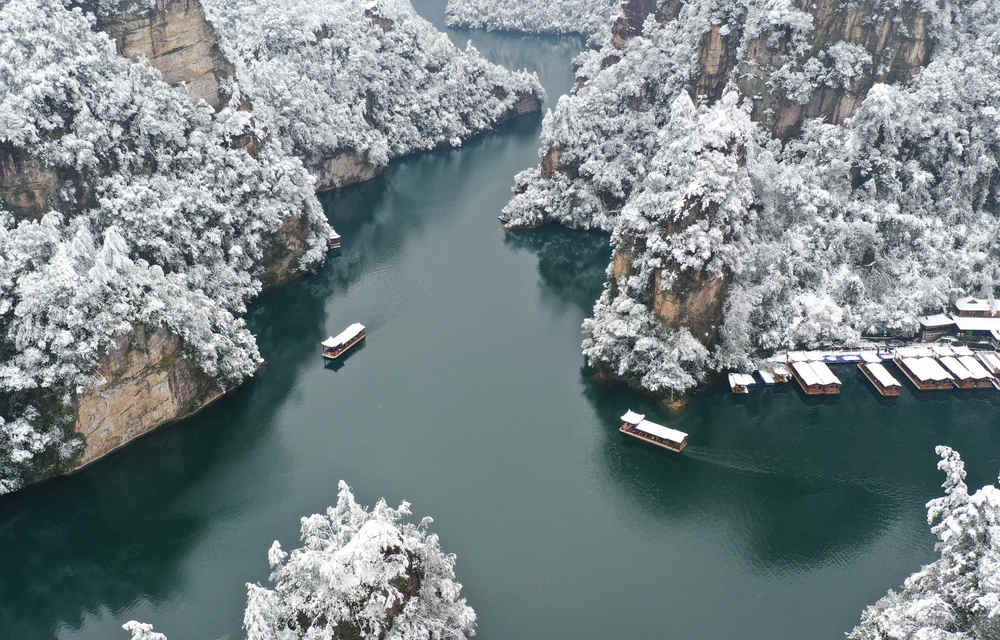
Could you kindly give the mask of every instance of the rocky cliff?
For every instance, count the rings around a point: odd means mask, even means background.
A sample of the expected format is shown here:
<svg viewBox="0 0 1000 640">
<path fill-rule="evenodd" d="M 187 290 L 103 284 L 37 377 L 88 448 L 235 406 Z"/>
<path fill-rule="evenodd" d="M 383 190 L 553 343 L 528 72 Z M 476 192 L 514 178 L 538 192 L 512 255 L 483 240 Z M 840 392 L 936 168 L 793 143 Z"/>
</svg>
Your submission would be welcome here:
<svg viewBox="0 0 1000 640">
<path fill-rule="evenodd" d="M 694 0 L 625 0 L 605 45 L 581 55 L 577 87 L 544 122 L 539 166 L 517 176 L 514 197 L 501 216 L 508 229 L 551 223 L 612 232 L 613 258 L 606 287 L 585 327 L 584 354 L 593 366 L 648 391 L 673 392 L 694 387 L 710 370 L 748 366 L 753 355 L 776 349 L 841 344 L 876 326 L 907 332 L 917 312 L 940 304 L 941 287 L 929 287 L 909 297 L 889 285 L 903 263 L 924 274 L 927 256 L 891 232 L 887 218 L 909 205 L 908 219 L 921 229 L 924 215 L 953 215 L 981 220 L 982 184 L 994 181 L 993 159 L 982 165 L 963 151 L 960 161 L 946 153 L 923 151 L 926 131 L 921 110 L 949 123 L 966 122 L 989 99 L 958 88 L 963 47 L 986 51 L 990 35 L 979 33 L 970 14 L 991 12 L 985 4 L 965 9 L 906 0 L 784 0 L 779 2 Z M 933 213 L 916 199 L 954 201 L 934 183 L 948 179 L 939 167 L 953 161 L 971 167 L 981 177 L 959 188 L 961 206 Z M 945 139 L 966 125 L 949 124 L 938 137 Z M 957 92 L 941 102 L 941 85 Z M 935 55 L 940 62 L 931 74 L 927 71 Z M 956 269 L 947 278 L 967 279 Z"/>
<path fill-rule="evenodd" d="M 196 102 L 203 99 L 216 110 L 229 100 L 223 88 L 224 81 L 235 77 L 235 67 L 222 53 L 215 30 L 207 20 L 201 2 L 197 0 L 155 0 L 152 6 L 131 12 L 113 15 L 98 15 L 97 27 L 113 38 L 120 54 L 132 59 L 145 58 L 162 73 L 165 81 L 174 85 L 184 83 L 190 96 Z M 83 1 L 82 6 L 89 9 L 88 3 Z"/>
<path fill-rule="evenodd" d="M 85 447 L 75 463 L 75 469 L 81 468 L 165 423 L 187 417 L 221 396 L 226 390 L 219 382 L 204 373 L 185 355 L 181 340 L 164 329 L 156 329 L 140 326 L 119 341 L 101 360 L 97 374 L 107 383 L 75 398 L 75 419 L 72 430 L 84 437 Z"/>
<path fill-rule="evenodd" d="M 58 172 L 49 168 L 25 151 L 9 144 L 0 143 L 0 197 L 6 205 L 7 209 L 18 218 L 37 218 L 53 207 L 62 182 Z"/>
</svg>

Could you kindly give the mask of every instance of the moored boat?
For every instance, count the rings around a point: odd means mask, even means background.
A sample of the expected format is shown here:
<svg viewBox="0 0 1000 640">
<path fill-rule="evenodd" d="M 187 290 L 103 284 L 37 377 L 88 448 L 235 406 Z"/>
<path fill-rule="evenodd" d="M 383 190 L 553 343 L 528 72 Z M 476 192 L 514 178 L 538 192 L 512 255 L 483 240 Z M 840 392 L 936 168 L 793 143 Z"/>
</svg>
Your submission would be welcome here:
<svg viewBox="0 0 1000 640">
<path fill-rule="evenodd" d="M 756 382 L 752 375 L 740 373 L 728 373 L 728 381 L 733 393 L 738 394 L 748 394 L 750 390 L 750 387 L 754 386 Z M 766 384 L 768 382 L 764 379 Z"/>
<path fill-rule="evenodd" d="M 621 417 L 622 423 L 619 429 L 622 433 L 662 448 L 679 453 L 683 451 L 687 444 L 688 434 L 684 432 L 666 427 L 646 420 L 644 415 L 629 410 Z"/>
<path fill-rule="evenodd" d="M 337 359 L 348 350 L 356 345 L 366 337 L 365 326 L 360 323 L 353 323 L 336 336 L 329 337 L 321 343 L 322 347 L 322 357 L 330 359 Z"/>
<path fill-rule="evenodd" d="M 887 397 L 894 397 L 900 395 L 901 385 L 897 379 L 888 372 L 884 365 L 879 362 L 863 362 L 858 364 L 858 368 L 881 395 Z"/>
</svg>

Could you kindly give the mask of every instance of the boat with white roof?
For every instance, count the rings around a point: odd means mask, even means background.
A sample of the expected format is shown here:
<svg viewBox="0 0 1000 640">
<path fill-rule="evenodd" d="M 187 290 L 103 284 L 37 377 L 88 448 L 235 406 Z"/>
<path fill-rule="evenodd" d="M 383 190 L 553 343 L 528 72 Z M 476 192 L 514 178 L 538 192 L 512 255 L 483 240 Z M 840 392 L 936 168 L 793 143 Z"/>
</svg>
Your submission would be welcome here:
<svg viewBox="0 0 1000 640">
<path fill-rule="evenodd" d="M 839 394 L 842 386 L 841 381 L 823 361 L 792 361 L 790 365 L 793 375 L 806 395 L 826 395 Z"/>
<path fill-rule="evenodd" d="M 933 353 L 929 348 L 925 351 L 920 348 L 910 347 L 912 348 L 900 348 L 897 352 L 894 361 L 899 368 L 914 385 L 919 390 L 939 390 L 950 389 L 954 387 L 954 377 L 942 367 L 940 363 L 932 357 Z"/>
<path fill-rule="evenodd" d="M 353 323 L 337 335 L 329 337 L 321 343 L 322 347 L 322 357 L 329 359 L 336 359 L 363 340 L 366 336 L 364 324 L 358 323 Z"/>
<path fill-rule="evenodd" d="M 886 368 L 875 355 L 876 361 L 866 357 L 864 362 L 858 364 L 858 368 L 862 373 L 882 396 L 889 397 L 895 397 L 900 395 L 901 387 L 900 383 Z"/>
<path fill-rule="evenodd" d="M 683 451 L 687 444 L 688 437 L 687 433 L 658 424 L 645 419 L 645 415 L 628 410 L 621 418 L 622 423 L 619 429 L 622 433 L 662 448 L 679 453 Z"/>
<path fill-rule="evenodd" d="M 733 393 L 738 394 L 749 394 L 750 388 L 756 384 L 756 381 L 751 374 L 737 373 L 729 373 L 728 378 L 729 384 Z M 773 379 L 769 382 L 767 378 L 763 378 L 765 384 L 773 384 Z"/>
</svg>

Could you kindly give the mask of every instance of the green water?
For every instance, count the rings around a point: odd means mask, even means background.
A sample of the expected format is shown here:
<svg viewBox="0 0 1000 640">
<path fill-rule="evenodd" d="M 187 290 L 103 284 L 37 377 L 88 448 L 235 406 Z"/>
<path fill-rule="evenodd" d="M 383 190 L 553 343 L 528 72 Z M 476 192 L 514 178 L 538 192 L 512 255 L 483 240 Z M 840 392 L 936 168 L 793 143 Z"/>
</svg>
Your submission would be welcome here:
<svg viewBox="0 0 1000 640">
<path fill-rule="evenodd" d="M 989 482 L 1000 467 L 999 394 L 950 393 L 881 400 L 852 369 L 838 369 L 846 384 L 841 397 L 812 402 L 790 387 L 737 400 L 716 384 L 674 415 L 635 395 L 588 381 L 581 367 L 579 326 L 601 286 L 609 252 L 603 238 L 553 230 L 506 236 L 495 222 L 516 171 L 535 162 L 539 119 L 529 117 L 455 151 L 406 158 L 376 181 L 323 198 L 346 247 L 322 272 L 262 298 L 249 318 L 270 366 L 255 381 L 195 417 L 152 434 L 84 471 L 0 501 L 0 639 L 110 640 L 126 637 L 118 626 L 132 617 L 153 623 L 173 640 L 239 639 L 244 582 L 266 580 L 266 551 L 273 538 L 295 547 L 298 517 L 321 510 L 335 499 L 337 479 L 349 481 L 362 501 L 411 499 L 416 515 L 433 514 L 444 547 L 456 555 L 464 593 L 479 613 L 481 638 L 835 639 L 852 626 L 861 608 L 933 556 L 922 505 L 939 491 L 932 446 L 944 442 L 963 451 L 973 485 Z M 569 88 L 575 41 L 478 34 L 472 38 L 485 54 L 510 66 L 538 69 L 553 98 Z M 691 433 L 691 446 L 679 457 L 620 436 L 615 418 L 630 407 Z M 368 324 L 369 338 L 337 368 L 323 365 L 317 342 L 355 320 Z M 439 16 L 443 0 L 417 3 L 428 15 Z"/>
</svg>

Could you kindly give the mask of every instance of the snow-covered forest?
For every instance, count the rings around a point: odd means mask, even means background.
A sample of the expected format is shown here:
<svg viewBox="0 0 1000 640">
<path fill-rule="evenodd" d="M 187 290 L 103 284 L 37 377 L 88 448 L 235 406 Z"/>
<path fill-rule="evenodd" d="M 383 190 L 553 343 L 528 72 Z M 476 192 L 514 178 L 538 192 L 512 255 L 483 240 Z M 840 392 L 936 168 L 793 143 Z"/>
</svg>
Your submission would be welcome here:
<svg viewBox="0 0 1000 640">
<path fill-rule="evenodd" d="M 223 48 L 237 65 L 239 88 L 234 99 L 250 98 L 261 121 L 276 134 L 285 150 L 303 159 L 309 168 L 321 168 L 325 160 L 342 153 L 353 153 L 367 163 L 381 168 L 395 157 L 443 146 L 460 146 L 465 139 L 490 129 L 517 112 L 519 100 L 539 101 L 545 96 L 536 76 L 523 72 L 513 72 L 485 60 L 471 45 L 464 52 L 456 48 L 447 37 L 414 11 L 408 0 L 277 0 L 205 0 L 206 13 L 221 35 Z"/>
<path fill-rule="evenodd" d="M 359 163 L 381 167 L 397 156 L 441 146 L 456 145 L 523 111 L 536 109 L 544 94 L 536 77 L 490 64 L 473 49 L 458 50 L 403 0 L 317 0 L 206 2 L 207 15 L 221 35 L 223 49 L 236 63 L 237 77 L 225 88 L 231 102 L 218 111 L 192 104 L 183 88 L 168 86 L 149 62 L 126 60 L 96 24 L 94 11 L 104 19 L 149 8 L 150 2 L 125 0 L 74 3 L 57 0 L 0 1 L 0 151 L 24 157 L 57 181 L 49 211 L 29 220 L 0 204 L 0 494 L 71 466 L 83 443 L 73 430 L 76 399 L 108 382 L 97 373 L 102 356 L 139 327 L 166 330 L 183 341 L 184 355 L 224 390 L 253 375 L 262 361 L 254 338 L 242 318 L 291 233 L 302 254 L 292 269 L 306 270 L 322 262 L 330 229 L 314 193 L 325 161 L 347 152 Z"/>
<path fill-rule="evenodd" d="M 233 140 L 252 132 L 250 113 L 227 109 L 215 115 L 209 107 L 192 105 L 183 89 L 169 87 L 148 64 L 135 64 L 117 55 L 114 45 L 80 9 L 67 10 L 59 0 L 12 0 L 0 6 L 0 143 L 26 152 L 66 178 L 52 211 L 37 219 L 18 220 L 8 212 L 0 212 L 0 399 L 0 493 L 16 489 L 33 475 L 67 464 L 79 447 L 78 438 L 69 435 L 73 397 L 103 382 L 94 375 L 101 354 L 136 326 L 164 327 L 182 338 L 192 359 L 222 386 L 235 385 L 254 372 L 262 360 L 242 318 L 247 301 L 260 291 L 259 268 L 278 228 L 291 218 L 305 219 L 307 249 L 298 266 L 307 269 L 324 259 L 329 228 L 313 192 L 313 182 L 299 160 L 286 154 L 277 142 L 262 139 L 260 152 L 252 155 Z"/>
<path fill-rule="evenodd" d="M 966 472 L 959 454 L 948 447 L 940 446 L 935 449 L 941 459 L 937 466 L 945 475 L 945 496 L 927 502 L 927 520 L 937 541 L 934 547 L 940 557 L 907 578 L 899 591 L 890 590 L 886 596 L 864 610 L 858 625 L 848 634 L 848 640 L 977 640 L 1000 637 L 1000 489 L 988 484 L 971 495 L 965 482 Z"/>
<path fill-rule="evenodd" d="M 619 8 L 620 0 L 449 0 L 446 9 L 446 19 L 449 26 L 494 30 L 518 31 L 529 33 L 576 34 L 591 36 L 603 29 L 608 29 L 612 18 Z"/>
<path fill-rule="evenodd" d="M 871 86 L 853 117 L 837 125 L 820 118 L 805 120 L 798 135 L 779 140 L 754 111 L 753 102 L 732 80 L 718 98 L 691 100 L 697 84 L 704 81 L 702 42 L 710 31 L 734 48 L 738 67 L 761 40 L 785 48 L 783 62 L 768 79 L 769 90 L 790 105 L 844 85 L 860 74 L 879 77 L 864 51 L 838 39 L 817 52 L 804 45 L 813 34 L 813 16 L 791 1 L 773 2 L 700 0 L 683 4 L 676 18 L 660 22 L 648 17 L 641 34 L 616 47 L 611 41 L 578 57 L 580 87 L 544 118 L 541 166 L 521 172 L 503 218 L 513 227 L 555 223 L 610 232 L 620 270 L 609 265 L 609 283 L 584 328 L 584 352 L 591 364 L 654 392 L 683 391 L 697 384 L 709 371 L 748 366 L 753 357 L 786 348 L 849 344 L 871 329 L 904 335 L 914 333 L 918 314 L 940 310 L 961 294 L 989 292 L 997 267 L 997 169 L 1000 102 L 1000 7 L 987 1 L 956 4 L 879 0 L 864 4 L 878 15 L 902 10 L 921 17 L 933 44 L 929 63 L 910 80 Z M 708 291 L 722 299 L 718 326 L 694 336 L 685 322 L 664 322 L 654 310 L 664 302 Z"/>
<path fill-rule="evenodd" d="M 358 504 L 346 482 L 340 481 L 337 504 L 324 513 L 301 518 L 300 535 L 302 546 L 287 553 L 276 540 L 269 550 L 270 588 L 255 584 L 247 584 L 247 602 L 243 622 L 247 640 L 366 638 L 420 638 L 430 640 L 463 640 L 475 635 L 476 614 L 461 595 L 461 585 L 455 579 L 455 556 L 442 551 L 438 537 L 428 530 L 433 520 L 426 516 L 417 523 L 410 522 L 411 510 L 407 501 L 392 509 L 383 498 L 370 510 Z M 122 626 L 134 640 L 167 640 L 165 635 L 154 631 L 151 624 L 131 621 Z"/>
</svg>

